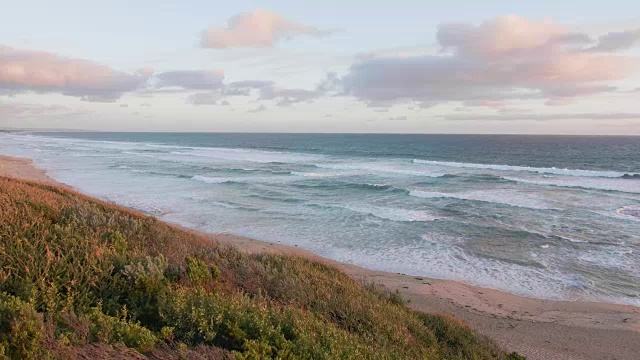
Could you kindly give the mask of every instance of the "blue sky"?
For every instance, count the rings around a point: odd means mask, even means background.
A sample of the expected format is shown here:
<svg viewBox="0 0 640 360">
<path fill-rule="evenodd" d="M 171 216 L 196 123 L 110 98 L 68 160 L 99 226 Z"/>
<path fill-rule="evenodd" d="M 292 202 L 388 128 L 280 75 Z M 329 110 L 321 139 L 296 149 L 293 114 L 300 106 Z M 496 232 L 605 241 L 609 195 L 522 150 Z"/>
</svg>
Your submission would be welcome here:
<svg viewBox="0 0 640 360">
<path fill-rule="evenodd" d="M 445 2 L 407 1 L 245 1 L 223 2 L 201 1 L 112 1 L 108 2 L 23 0 L 4 7 L 0 15 L 0 45 L 12 49 L 0 54 L 0 126 L 110 130 L 187 131 L 404 132 L 640 134 L 640 107 L 638 103 L 640 80 L 637 69 L 640 44 L 634 36 L 640 27 L 640 3 L 629 1 L 582 1 L 578 5 L 556 1 L 522 2 L 453 0 Z M 114 92 L 109 81 L 109 96 L 87 96 L 86 73 L 79 84 L 33 84 L 33 78 L 2 78 L 3 55 L 6 69 L 16 69 L 15 56 L 31 61 L 23 72 L 38 72 L 41 67 L 53 73 L 33 75 L 70 77 L 62 60 L 50 66 L 41 62 L 60 58 L 91 62 L 133 76 L 141 69 L 153 70 L 153 75 L 133 81 L 138 85 Z M 598 36 L 621 33 L 634 42 L 603 53 L 578 55 L 572 45 L 543 45 L 536 43 L 525 49 L 516 44 L 505 50 L 514 62 L 496 62 L 494 58 L 507 53 L 473 53 L 473 45 L 454 38 L 446 50 L 439 35 L 448 34 L 439 26 L 452 23 L 466 23 L 465 36 L 487 38 L 489 48 L 517 32 L 530 31 L 512 41 L 523 44 L 551 27 L 559 29 L 544 39 L 556 39 L 559 35 L 579 33 L 591 37 L 592 44 L 580 44 L 582 50 L 598 46 Z M 225 29 L 230 18 L 244 12 L 250 14 L 258 9 L 285 24 L 296 24 L 269 45 L 214 48 L 200 46 L 203 31 Z M 230 96 L 231 82 L 256 80 L 273 82 L 270 88 L 251 88 L 249 96 Z M 524 78 L 521 74 L 504 72 L 510 68 L 534 61 L 538 64 L 523 70 L 529 72 L 559 71 L 555 79 Z M 192 81 L 199 71 L 224 73 L 222 81 L 213 80 L 211 89 L 193 86 Z M 597 64 L 614 64 L 609 72 L 590 78 L 588 67 L 578 75 L 566 66 L 590 66 L 601 69 Z M 460 71 L 440 62 L 454 64 L 473 63 L 474 73 L 463 75 L 468 79 L 460 83 Z M 340 89 L 318 91 L 318 86 L 334 72 Z M 164 87 L 158 85 L 159 74 L 172 72 L 182 77 Z M 437 76 L 441 71 L 453 71 L 450 78 Z M 500 68 L 478 82 L 478 76 Z M 617 73 L 623 62 L 630 70 Z M 90 88 L 92 95 L 105 87 Z M 458 27 L 448 33 L 455 38 Z M 509 13 L 519 16 L 507 21 Z M 394 74 L 401 78 L 386 79 Z"/>
</svg>

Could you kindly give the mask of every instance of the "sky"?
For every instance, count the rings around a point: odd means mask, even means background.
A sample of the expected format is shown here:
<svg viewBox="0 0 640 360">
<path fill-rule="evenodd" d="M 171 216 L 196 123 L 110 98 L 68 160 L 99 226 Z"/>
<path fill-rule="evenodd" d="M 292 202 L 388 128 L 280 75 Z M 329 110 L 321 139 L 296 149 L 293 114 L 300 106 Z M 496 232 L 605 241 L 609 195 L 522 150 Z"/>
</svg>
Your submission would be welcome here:
<svg viewBox="0 0 640 360">
<path fill-rule="evenodd" d="M 151 1 L 1 0 L 0 15 L 0 128 L 74 129 L 112 131 L 427 133 L 607 134 L 640 135 L 640 3 L 635 1 L 525 2 L 450 0 L 446 2 L 401 0 L 245 1 Z"/>
</svg>

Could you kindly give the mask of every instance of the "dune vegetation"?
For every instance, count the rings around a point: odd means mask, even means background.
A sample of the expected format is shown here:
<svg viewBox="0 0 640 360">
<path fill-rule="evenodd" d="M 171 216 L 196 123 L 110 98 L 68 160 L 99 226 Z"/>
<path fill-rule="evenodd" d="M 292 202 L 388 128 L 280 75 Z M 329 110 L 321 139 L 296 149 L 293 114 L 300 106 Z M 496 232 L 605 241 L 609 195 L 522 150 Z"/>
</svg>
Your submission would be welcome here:
<svg viewBox="0 0 640 360">
<path fill-rule="evenodd" d="M 243 253 L 235 248 L 214 243 L 205 237 L 161 222 L 156 219 L 61 188 L 0 177 L 0 358 L 18 359 L 75 358 L 110 359 L 395 359 L 523 359 L 519 355 L 507 353 L 460 322 L 448 317 L 417 312 L 406 306 L 400 297 L 371 284 L 363 286 L 336 268 L 300 257 L 284 255 Z"/>
</svg>

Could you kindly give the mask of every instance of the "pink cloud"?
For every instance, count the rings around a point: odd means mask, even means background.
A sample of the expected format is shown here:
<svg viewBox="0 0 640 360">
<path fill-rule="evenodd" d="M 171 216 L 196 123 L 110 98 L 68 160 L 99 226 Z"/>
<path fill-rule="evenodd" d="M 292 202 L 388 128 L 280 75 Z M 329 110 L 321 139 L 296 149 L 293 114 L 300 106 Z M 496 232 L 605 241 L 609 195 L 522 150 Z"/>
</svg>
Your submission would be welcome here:
<svg viewBox="0 0 640 360">
<path fill-rule="evenodd" d="M 439 44 L 445 49 L 451 49 L 461 54 L 484 56 L 497 56 L 520 50 L 525 50 L 544 46 L 555 40 L 560 40 L 567 32 L 565 28 L 548 19 L 537 21 L 530 21 L 516 15 L 506 15 L 483 23 L 477 26 L 465 23 L 447 23 L 439 26 L 437 36 Z"/>
<path fill-rule="evenodd" d="M 567 27 L 549 20 L 531 21 L 515 15 L 508 15 L 479 24 L 443 24 L 438 29 L 437 39 L 443 50 L 443 54 L 422 56 L 389 56 L 364 58 L 354 63 L 344 77 L 336 79 L 335 75 L 330 76 L 320 88 L 338 88 L 341 94 L 354 96 L 370 104 L 386 106 L 397 102 L 410 101 L 429 104 L 457 101 L 489 104 L 493 102 L 514 99 L 554 99 L 549 103 L 559 103 L 558 98 L 565 102 L 581 96 L 586 96 L 615 89 L 611 83 L 628 77 L 638 66 L 638 59 L 617 55 L 585 51 L 590 41 L 589 37 L 583 34 L 573 33 Z"/>
<path fill-rule="evenodd" d="M 46 52 L 17 49 L 5 46 L 0 46 L 0 89 L 16 91 L 57 92 L 67 95 L 80 97 L 90 101 L 115 101 L 125 92 L 135 90 L 147 81 L 150 74 L 148 69 L 133 74 L 117 71 L 106 66 L 86 60 L 69 58 Z"/>
<path fill-rule="evenodd" d="M 210 28 L 204 31 L 201 40 L 201 46 L 208 48 L 243 48 L 251 47 L 255 48 L 266 47 L 271 47 L 280 40 L 287 39 L 300 35 L 313 36 L 320 36 L 327 35 L 329 32 L 310 26 L 301 24 L 287 19 L 279 14 L 264 10 L 258 9 L 251 12 L 244 12 L 234 16 L 228 20 L 228 24 L 226 28 Z"/>
</svg>

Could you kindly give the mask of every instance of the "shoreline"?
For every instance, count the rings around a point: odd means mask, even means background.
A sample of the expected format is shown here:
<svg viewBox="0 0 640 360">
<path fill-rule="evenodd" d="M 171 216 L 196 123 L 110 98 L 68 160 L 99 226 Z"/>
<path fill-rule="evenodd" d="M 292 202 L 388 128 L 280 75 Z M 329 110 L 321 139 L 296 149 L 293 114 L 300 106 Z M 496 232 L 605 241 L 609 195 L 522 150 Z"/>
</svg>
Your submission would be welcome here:
<svg viewBox="0 0 640 360">
<path fill-rule="evenodd" d="M 404 298 L 410 301 L 408 305 L 417 310 L 451 315 L 467 323 L 473 328 L 492 339 L 509 351 L 516 351 L 530 359 L 636 359 L 640 351 L 640 308 L 634 306 L 597 302 L 545 300 L 519 296 L 496 290 L 484 288 L 451 280 L 444 280 L 364 269 L 360 267 L 323 258 L 309 251 L 293 246 L 271 243 L 224 233 L 211 234 L 171 224 L 197 233 L 220 243 L 233 245 L 244 251 L 252 253 L 271 252 L 300 255 L 336 266 L 355 279 L 365 282 L 375 282 L 392 291 L 398 290 Z M 41 182 L 71 188 L 47 176 L 45 171 L 35 167 L 30 159 L 0 156 L 0 175 Z"/>
</svg>

